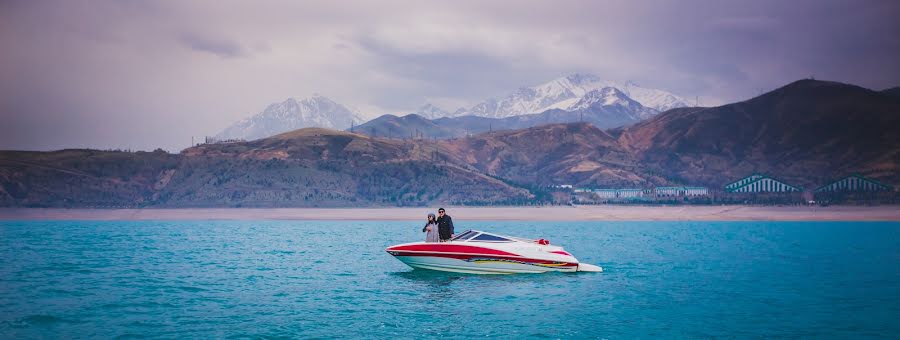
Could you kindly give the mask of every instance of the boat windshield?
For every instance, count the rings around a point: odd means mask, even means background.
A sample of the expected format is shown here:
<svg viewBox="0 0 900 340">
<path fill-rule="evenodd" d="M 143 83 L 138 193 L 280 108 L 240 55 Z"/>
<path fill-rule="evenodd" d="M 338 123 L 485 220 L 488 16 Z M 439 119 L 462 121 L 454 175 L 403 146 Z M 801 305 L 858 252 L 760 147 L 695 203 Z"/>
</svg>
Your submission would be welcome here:
<svg viewBox="0 0 900 340">
<path fill-rule="evenodd" d="M 478 231 L 469 230 L 451 239 L 454 241 L 464 241 L 469 239 L 473 237 L 478 234 Z"/>
<path fill-rule="evenodd" d="M 502 237 L 499 236 L 486 233 L 481 233 L 481 234 L 471 239 L 473 240 L 472 241 L 495 242 L 511 242 L 512 240 Z"/>
</svg>

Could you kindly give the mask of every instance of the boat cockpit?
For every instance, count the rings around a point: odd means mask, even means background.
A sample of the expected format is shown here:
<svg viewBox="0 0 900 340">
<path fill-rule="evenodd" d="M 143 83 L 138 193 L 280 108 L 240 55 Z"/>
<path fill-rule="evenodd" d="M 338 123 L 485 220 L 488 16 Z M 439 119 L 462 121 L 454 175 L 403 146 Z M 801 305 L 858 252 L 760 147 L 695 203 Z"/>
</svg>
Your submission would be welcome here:
<svg viewBox="0 0 900 340">
<path fill-rule="evenodd" d="M 451 239 L 451 241 L 456 242 L 490 242 L 494 243 L 507 242 L 514 242 L 518 241 L 531 242 L 531 240 L 526 240 L 518 238 L 494 234 L 476 230 L 468 230 Z"/>
</svg>

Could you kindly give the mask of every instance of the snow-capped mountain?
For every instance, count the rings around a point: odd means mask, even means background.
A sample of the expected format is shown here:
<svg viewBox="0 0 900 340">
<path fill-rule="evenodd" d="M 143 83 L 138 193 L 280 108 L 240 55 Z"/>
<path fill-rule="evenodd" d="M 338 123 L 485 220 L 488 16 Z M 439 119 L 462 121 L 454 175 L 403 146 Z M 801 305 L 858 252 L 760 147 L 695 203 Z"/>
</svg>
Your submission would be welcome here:
<svg viewBox="0 0 900 340">
<path fill-rule="evenodd" d="M 548 121 L 571 120 L 575 115 L 565 114 L 578 112 L 577 116 L 603 126 L 615 126 L 645 119 L 665 110 L 689 105 L 685 100 L 666 91 L 641 87 L 631 82 L 623 83 L 603 80 L 596 76 L 588 74 L 572 74 L 536 86 L 520 88 L 506 97 L 488 99 L 469 108 L 461 108 L 451 113 L 431 104 L 424 105 L 413 113 L 428 119 L 437 119 L 450 117 L 473 116 L 498 119 L 537 114 L 553 110 L 546 116 L 539 116 Z M 349 128 L 353 123 L 360 124 L 368 120 L 357 111 L 316 94 L 309 98 L 299 100 L 292 98 L 270 105 L 261 113 L 237 122 L 217 135 L 215 139 L 257 139 L 305 127 L 318 127 L 342 130 Z M 523 117 L 523 122 L 537 119 Z"/>
<path fill-rule="evenodd" d="M 357 112 L 352 111 L 346 107 L 318 94 L 315 94 L 311 97 L 300 100 L 290 98 L 280 103 L 271 104 L 262 112 L 251 117 L 240 120 L 214 137 L 219 140 L 234 139 L 241 139 L 250 140 L 262 138 L 305 127 L 317 127 L 341 130 L 349 128 L 354 123 L 361 123 L 363 120 Z"/>
<path fill-rule="evenodd" d="M 429 119 L 435 119 L 450 116 L 450 113 L 429 103 L 427 103 L 421 107 L 410 114 L 416 114 L 422 117 Z"/>
<path fill-rule="evenodd" d="M 563 123 L 586 122 L 602 129 L 616 128 L 636 123 L 657 114 L 656 110 L 644 106 L 630 98 L 621 91 L 612 87 L 605 87 L 587 92 L 576 102 L 563 109 L 549 109 L 540 113 L 519 115 L 503 118 L 492 118 L 469 115 L 456 117 L 446 117 L 435 119 L 428 119 L 416 114 L 411 114 L 401 117 L 393 115 L 384 115 L 358 126 L 356 132 L 375 136 L 390 133 L 396 136 L 420 135 L 424 133 L 428 138 L 448 138 L 461 137 L 490 131 L 529 128 L 541 125 Z"/>
<path fill-rule="evenodd" d="M 636 122 L 654 116 L 659 111 L 647 107 L 634 100 L 618 89 L 613 87 L 606 87 L 589 91 L 575 103 L 564 109 L 568 111 L 578 112 L 603 110 L 620 112 L 631 121 Z"/>
<path fill-rule="evenodd" d="M 575 105 L 588 93 L 592 91 L 610 87 L 618 89 L 623 94 L 644 106 L 659 112 L 678 107 L 688 106 L 687 101 L 671 93 L 661 90 L 641 87 L 631 82 L 623 83 L 604 80 L 596 76 L 588 74 L 573 74 L 568 76 L 555 79 L 546 83 L 530 87 L 524 87 L 503 98 L 492 98 L 475 105 L 467 110 L 455 112 L 451 116 L 471 115 L 494 118 L 502 118 L 541 112 L 552 109 L 559 109 L 568 110 Z"/>
</svg>

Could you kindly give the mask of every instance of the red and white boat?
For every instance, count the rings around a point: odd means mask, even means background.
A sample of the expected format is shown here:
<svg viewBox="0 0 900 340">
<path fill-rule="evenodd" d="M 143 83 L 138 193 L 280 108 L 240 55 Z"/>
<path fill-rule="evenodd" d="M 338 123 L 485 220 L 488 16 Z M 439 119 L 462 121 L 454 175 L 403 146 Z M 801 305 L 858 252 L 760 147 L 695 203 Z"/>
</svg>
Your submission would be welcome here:
<svg viewBox="0 0 900 340">
<path fill-rule="evenodd" d="M 552 245 L 546 240 L 532 240 L 500 235 L 476 230 L 469 230 L 446 242 L 437 243 L 421 242 L 406 243 L 389 247 L 385 250 L 402 262 L 414 268 L 464 273 L 485 274 L 539 273 L 555 271 L 560 272 L 602 272 L 602 267 L 580 262 L 572 255 L 559 246 Z"/>
</svg>

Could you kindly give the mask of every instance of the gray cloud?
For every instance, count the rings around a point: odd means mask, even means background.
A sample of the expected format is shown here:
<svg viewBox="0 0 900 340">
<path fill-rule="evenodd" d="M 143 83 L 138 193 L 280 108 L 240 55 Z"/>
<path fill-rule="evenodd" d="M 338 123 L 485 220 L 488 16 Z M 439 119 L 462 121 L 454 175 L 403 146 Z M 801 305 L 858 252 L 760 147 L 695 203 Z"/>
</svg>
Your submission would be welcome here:
<svg viewBox="0 0 900 340">
<path fill-rule="evenodd" d="M 189 48 L 196 51 L 208 53 L 224 58 L 245 57 L 248 53 L 244 48 L 236 42 L 228 40 L 202 36 L 195 33 L 183 33 L 180 37 L 179 41 Z"/>
<path fill-rule="evenodd" d="M 408 97 L 425 98 L 435 95 L 448 94 L 464 98 L 481 99 L 491 96 L 502 95 L 518 87 L 532 83 L 537 79 L 549 79 L 559 74 L 542 70 L 526 60 L 530 56 L 524 56 L 516 63 L 511 63 L 504 58 L 466 50 L 450 51 L 407 51 L 383 44 L 366 37 L 362 37 L 355 42 L 371 57 L 370 61 L 383 71 L 411 81 L 417 85 L 401 90 L 404 96 L 387 96 L 375 98 L 373 104 L 385 107 L 409 107 Z M 445 109 L 452 111 L 457 107 L 449 107 Z"/>
<path fill-rule="evenodd" d="M 741 100 L 800 78 L 811 76 L 879 89 L 900 85 L 900 40 L 894 32 L 900 31 L 900 3 L 893 1 L 693 1 L 565 1 L 457 1 L 435 2 L 401 1 L 339 3 L 323 2 L 173 2 L 72 1 L 0 1 L 0 137 L 0 149 L 50 149 L 77 147 L 152 149 L 159 146 L 175 151 L 188 145 L 192 136 L 211 135 L 238 119 L 258 112 L 270 103 L 318 92 L 371 114 L 409 112 L 429 100 L 450 110 L 571 72 L 592 72 L 609 79 L 662 88 L 687 97 L 699 96 L 704 103 Z"/>
</svg>

